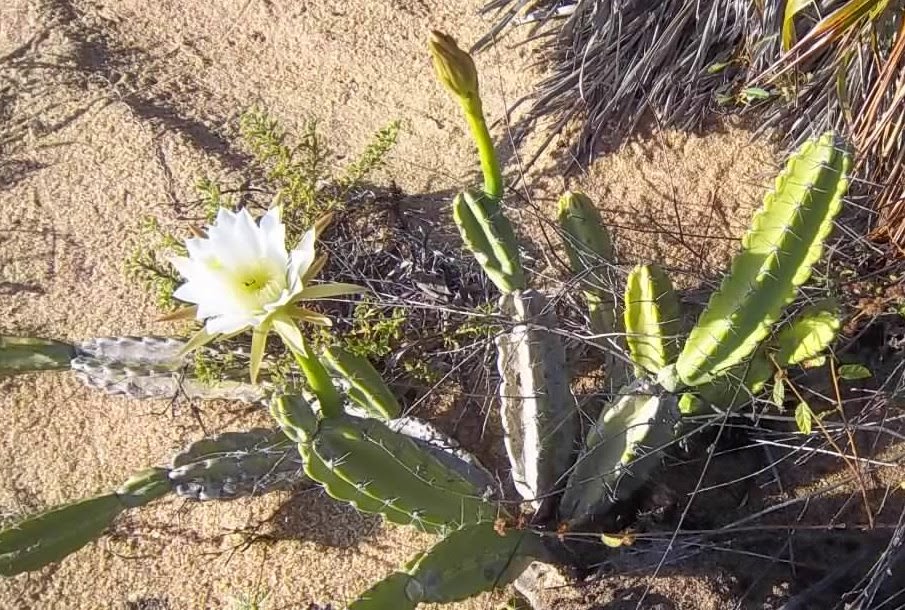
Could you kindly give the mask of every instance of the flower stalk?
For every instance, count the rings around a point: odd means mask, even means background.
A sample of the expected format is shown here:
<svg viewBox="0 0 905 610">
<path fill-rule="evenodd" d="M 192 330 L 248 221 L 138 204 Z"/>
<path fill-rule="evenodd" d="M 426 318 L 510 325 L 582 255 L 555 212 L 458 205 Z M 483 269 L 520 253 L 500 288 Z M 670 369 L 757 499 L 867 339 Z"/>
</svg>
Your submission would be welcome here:
<svg viewBox="0 0 905 610">
<path fill-rule="evenodd" d="M 498 199 L 502 197 L 504 186 L 501 170 L 492 139 L 484 116 L 476 67 L 472 58 L 467 52 L 459 48 L 455 39 L 438 31 L 433 31 L 429 43 L 433 64 L 438 78 L 445 87 L 460 102 L 473 139 L 477 147 L 484 180 L 484 191 L 488 196 Z"/>
</svg>

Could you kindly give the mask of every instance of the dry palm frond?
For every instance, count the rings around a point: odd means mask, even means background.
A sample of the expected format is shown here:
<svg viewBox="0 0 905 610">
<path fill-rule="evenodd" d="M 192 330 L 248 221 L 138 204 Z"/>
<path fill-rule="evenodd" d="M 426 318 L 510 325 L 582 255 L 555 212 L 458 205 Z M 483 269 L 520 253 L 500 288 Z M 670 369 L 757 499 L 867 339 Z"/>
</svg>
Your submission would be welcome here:
<svg viewBox="0 0 905 610">
<path fill-rule="evenodd" d="M 881 222 L 872 236 L 889 241 L 900 254 L 905 254 L 905 90 L 905 2 L 901 0 L 666 0 L 656 3 L 639 0 L 495 0 L 484 9 L 498 13 L 497 23 L 477 47 L 496 41 L 510 25 L 530 21 L 545 40 L 542 51 L 550 62 L 550 72 L 529 98 L 517 101 L 516 106 L 530 101 L 529 109 L 515 129 L 519 139 L 543 117 L 555 122 L 535 158 L 567 124 L 577 121 L 580 125 L 576 149 L 578 162 L 588 162 L 602 145 L 621 140 L 634 130 L 645 116 L 652 115 L 660 125 L 689 129 L 698 128 L 717 107 L 735 106 L 759 119 L 760 131 L 780 133 L 787 146 L 796 146 L 813 134 L 833 128 L 850 138 L 861 159 L 858 176 L 877 199 Z"/>
<path fill-rule="evenodd" d="M 631 132 L 648 111 L 653 111 L 662 122 L 690 129 L 699 127 L 714 102 L 713 92 L 727 86 L 736 70 L 732 60 L 737 42 L 743 37 L 745 24 L 756 17 L 753 4 L 746 0 L 669 0 L 653 3 L 643 0 L 581 0 L 577 2 L 509 0 L 496 0 L 486 10 L 499 10 L 502 15 L 498 24 L 476 47 L 487 44 L 510 23 L 528 20 L 551 26 L 546 51 L 551 61 L 551 73 L 540 85 L 519 131 L 521 136 L 541 117 L 552 116 L 556 122 L 555 133 L 575 118 L 584 118 L 579 144 L 580 159 L 589 160 L 602 140 L 622 137 Z"/>
</svg>

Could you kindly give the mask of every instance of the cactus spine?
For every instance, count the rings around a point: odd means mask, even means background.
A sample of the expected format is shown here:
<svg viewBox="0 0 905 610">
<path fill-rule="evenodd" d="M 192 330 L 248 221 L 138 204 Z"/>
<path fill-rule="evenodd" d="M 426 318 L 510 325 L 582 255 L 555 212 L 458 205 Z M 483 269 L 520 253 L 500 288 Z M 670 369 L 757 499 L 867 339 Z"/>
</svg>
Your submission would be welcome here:
<svg viewBox="0 0 905 610">
<path fill-rule="evenodd" d="M 731 270 L 691 333 L 676 364 L 678 380 L 689 386 L 702 384 L 737 364 L 754 350 L 778 317 L 782 308 L 792 300 L 796 288 L 809 278 L 812 266 L 821 255 L 823 242 L 830 232 L 848 182 L 849 156 L 839 148 L 832 133 L 807 142 L 792 157 L 776 181 L 775 190 L 766 195 L 763 208 L 755 217 L 751 229 L 743 238 L 741 251 L 733 261 Z"/>
</svg>

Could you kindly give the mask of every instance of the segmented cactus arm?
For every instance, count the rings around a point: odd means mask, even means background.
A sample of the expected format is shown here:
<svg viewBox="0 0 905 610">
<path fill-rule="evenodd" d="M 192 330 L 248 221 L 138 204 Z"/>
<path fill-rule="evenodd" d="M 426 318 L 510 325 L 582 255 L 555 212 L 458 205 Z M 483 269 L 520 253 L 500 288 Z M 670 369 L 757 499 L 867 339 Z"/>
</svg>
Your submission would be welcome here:
<svg viewBox="0 0 905 610">
<path fill-rule="evenodd" d="M 756 214 L 751 228 L 742 240 L 742 250 L 733 261 L 731 271 L 713 297 L 690 335 L 676 364 L 677 375 L 684 384 L 692 386 L 704 383 L 735 365 L 750 354 L 765 337 L 785 306 L 794 298 L 795 289 L 808 279 L 813 265 L 821 255 L 823 243 L 831 231 L 834 217 L 839 212 L 848 183 L 849 155 L 839 147 L 833 134 L 826 134 L 818 139 L 807 142 L 790 159 L 776 181 L 775 189 L 766 196 L 762 210 Z"/>
</svg>

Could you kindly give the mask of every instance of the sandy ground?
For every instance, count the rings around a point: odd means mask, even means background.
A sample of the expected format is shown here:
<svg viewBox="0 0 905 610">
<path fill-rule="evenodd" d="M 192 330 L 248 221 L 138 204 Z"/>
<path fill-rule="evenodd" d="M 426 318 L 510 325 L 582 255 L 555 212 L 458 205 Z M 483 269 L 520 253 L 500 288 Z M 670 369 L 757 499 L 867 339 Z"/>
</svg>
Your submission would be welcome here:
<svg viewBox="0 0 905 610">
<path fill-rule="evenodd" d="M 254 103 L 266 106 L 290 128 L 316 116 L 339 158 L 361 148 L 371 133 L 393 119 L 403 119 L 403 133 L 386 171 L 405 193 L 437 192 L 460 186 L 475 170 L 470 145 L 454 105 L 433 81 L 424 41 L 430 28 L 440 28 L 471 42 L 487 27 L 476 14 L 481 0 L 349 0 L 345 2 L 273 0 L 156 1 L 118 0 L 13 0 L 0 6 L 0 332 L 76 338 L 100 335 L 165 333 L 151 299 L 125 277 L 123 265 L 141 218 L 150 214 L 165 222 L 182 218 L 195 181 L 204 174 L 238 182 L 247 156 L 234 143 L 237 113 Z M 167 500 L 125 516 L 111 535 L 42 573 L 0 581 L 0 608 L 120 608 L 128 610 L 230 608 L 238 596 L 267 592 L 267 608 L 306 608 L 314 602 L 338 607 L 429 543 L 428 537 L 364 518 L 313 491 L 291 499 L 284 494 L 226 504 L 192 505 Z M 774 168 L 770 151 L 748 145 L 746 133 L 732 128 L 703 135 L 657 134 L 600 159 L 578 182 L 598 200 L 628 261 L 659 258 L 677 273 L 716 269 L 725 262 Z M 203 434 L 189 404 L 152 404 L 98 396 L 67 376 L 40 375 L 0 381 L 0 512 L 15 516 L 113 487 L 144 465 L 166 462 L 173 451 Z M 527 91 L 536 73 L 525 47 L 492 50 L 480 57 L 487 115 L 498 120 L 506 104 Z M 726 589 L 701 576 L 658 580 L 675 608 L 720 608 Z M 234 404 L 195 404 L 207 429 L 217 431 L 266 423 L 266 417 Z M 543 217 L 560 183 L 550 179 L 535 201 Z M 266 534 L 270 540 L 242 548 L 243 530 Z M 491 600 L 481 599 L 457 607 L 491 608 Z"/>
</svg>

